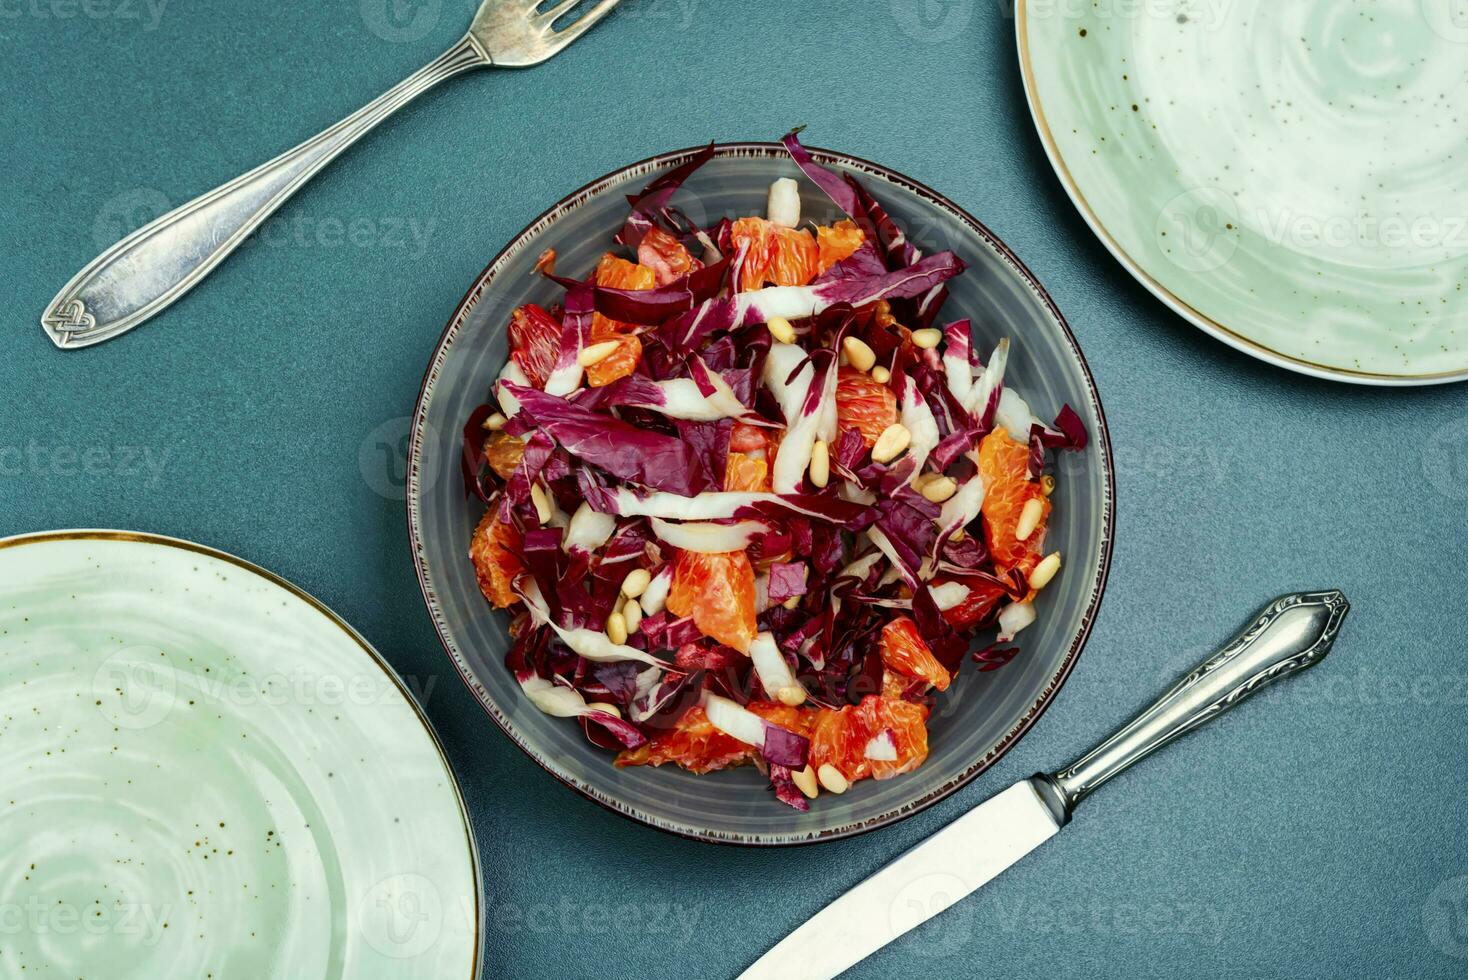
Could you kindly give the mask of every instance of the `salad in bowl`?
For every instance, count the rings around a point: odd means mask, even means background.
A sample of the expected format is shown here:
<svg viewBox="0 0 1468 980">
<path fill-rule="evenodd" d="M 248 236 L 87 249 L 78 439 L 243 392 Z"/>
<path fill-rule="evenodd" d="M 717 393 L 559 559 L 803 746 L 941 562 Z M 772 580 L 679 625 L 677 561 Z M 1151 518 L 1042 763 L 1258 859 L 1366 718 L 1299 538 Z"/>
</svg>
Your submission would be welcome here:
<svg viewBox="0 0 1468 980">
<path fill-rule="evenodd" d="M 820 165 L 793 132 L 782 143 L 802 176 L 841 216 L 823 224 L 803 218 L 801 183 L 786 176 L 773 181 L 758 213 L 692 218 L 679 190 L 715 154 L 712 146 L 631 195 L 626 220 L 592 268 L 568 268 L 551 249 L 540 254 L 535 270 L 557 286 L 557 302 L 520 304 L 508 317 L 508 358 L 485 383 L 490 396 L 464 419 L 462 476 L 484 512 L 463 547 L 485 600 L 510 617 L 507 665 L 526 701 L 545 714 L 567 719 L 618 768 L 672 766 L 700 774 L 753 765 L 767 780 L 775 799 L 797 809 L 920 769 L 929 756 L 929 720 L 937 704 L 969 675 L 995 670 L 1024 655 L 1018 635 L 1037 620 L 1035 599 L 1064 573 L 1065 555 L 1046 541 L 1053 513 L 1067 506 L 1050 471 L 1058 453 L 1086 449 L 1088 429 L 1069 404 L 1045 421 L 1006 379 L 1011 341 L 977 351 L 971 320 L 945 312 L 945 300 L 967 266 L 952 250 L 924 254 L 858 178 Z"/>
</svg>

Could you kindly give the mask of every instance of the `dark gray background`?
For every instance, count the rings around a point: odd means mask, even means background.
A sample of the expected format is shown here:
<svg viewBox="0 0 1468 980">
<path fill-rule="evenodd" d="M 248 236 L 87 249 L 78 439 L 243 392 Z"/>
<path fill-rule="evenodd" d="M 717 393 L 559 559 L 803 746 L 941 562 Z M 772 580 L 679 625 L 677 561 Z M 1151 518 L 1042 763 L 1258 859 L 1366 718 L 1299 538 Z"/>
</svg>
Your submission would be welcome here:
<svg viewBox="0 0 1468 980">
<path fill-rule="evenodd" d="M 8 303 L 0 365 L 0 533 L 89 525 L 149 530 L 198 540 L 264 564 L 315 593 L 363 631 L 426 697 L 472 808 L 489 890 L 486 976 L 726 976 L 885 860 L 1015 779 L 1066 762 L 1232 632 L 1263 600 L 1289 589 L 1339 586 L 1355 604 L 1333 658 L 1105 789 L 1061 837 L 967 903 L 860 966 L 854 976 L 1462 976 L 1468 967 L 1468 855 L 1465 851 L 1464 503 L 1468 503 L 1468 398 L 1463 387 L 1388 392 L 1313 381 L 1258 364 L 1193 330 L 1139 288 L 1090 236 L 1047 164 L 1025 108 L 1008 8 L 997 1 L 634 0 L 568 54 L 537 70 L 462 78 L 401 115 L 301 195 L 255 241 L 171 312 L 127 338 L 81 354 L 54 351 L 35 323 L 47 300 L 80 266 L 129 229 L 312 134 L 418 67 L 455 39 L 473 12 L 469 0 L 392 0 L 204 3 L 197 0 L 0 0 L 0 172 L 6 175 L 0 257 Z M 999 766 L 954 798 L 907 822 L 855 840 L 784 852 L 743 852 L 673 839 L 610 815 L 559 786 L 501 736 L 455 677 L 423 611 L 405 540 L 401 455 L 424 363 L 459 296 L 501 244 L 566 191 L 631 160 L 710 139 L 771 138 L 807 122 L 809 142 L 881 161 L 947 193 L 1002 236 L 1050 289 L 1086 350 L 1108 413 L 1118 462 L 1119 526 L 1110 587 L 1086 655 L 1045 719 Z"/>
</svg>

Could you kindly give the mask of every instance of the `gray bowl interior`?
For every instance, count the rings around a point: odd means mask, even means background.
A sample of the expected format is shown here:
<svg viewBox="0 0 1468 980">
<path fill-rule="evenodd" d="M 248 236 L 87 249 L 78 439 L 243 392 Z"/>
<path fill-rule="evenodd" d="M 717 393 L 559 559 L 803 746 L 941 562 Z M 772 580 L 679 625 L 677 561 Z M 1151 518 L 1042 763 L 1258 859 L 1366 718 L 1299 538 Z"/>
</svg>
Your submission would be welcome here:
<svg viewBox="0 0 1468 980">
<path fill-rule="evenodd" d="M 775 802 L 764 779 L 752 767 L 700 777 L 670 767 L 614 769 L 610 754 L 588 744 L 576 723 L 543 715 L 524 698 L 504 664 L 507 618 L 484 603 L 467 556 L 467 543 L 483 507 L 464 495 L 458 470 L 463 420 L 483 401 L 506 356 L 506 326 L 512 310 L 525 302 L 556 303 L 561 291 L 532 272 L 538 255 L 549 246 L 558 250 L 560 272 L 581 277 L 594 265 L 627 215 L 625 196 L 691 155 L 687 150 L 628 167 L 572 195 L 521 234 L 481 276 L 444 334 L 426 376 L 410 449 L 409 518 L 415 557 L 425 597 L 447 651 L 486 709 L 517 744 L 561 780 L 616 811 L 668 831 L 727 843 L 786 844 L 851 835 L 915 812 L 962 786 L 998 758 L 1032 724 L 1069 672 L 1086 638 L 1104 586 L 1113 520 L 1111 458 L 1100 404 L 1083 358 L 1051 301 L 1001 242 L 943 198 L 887 170 L 841 155 L 815 151 L 822 163 L 854 171 L 924 251 L 953 248 L 969 265 L 944 309 L 944 319 L 973 318 L 975 339 L 984 355 L 1005 335 L 1013 342 L 1006 380 L 1046 419 L 1067 402 L 1080 414 L 1093 438 L 1088 449 L 1055 458 L 1056 493 L 1047 546 L 1062 551 L 1066 567 L 1037 600 L 1038 622 L 1020 635 L 1021 656 L 1000 670 L 981 674 L 967 664 L 930 719 L 930 758 L 918 771 L 883 782 L 864 781 L 843 796 L 822 795 L 804 815 Z M 801 175 L 777 145 L 728 145 L 686 185 L 674 202 L 695 221 L 761 213 L 771 180 Z M 804 215 L 823 222 L 841 217 L 831 201 L 802 179 Z"/>
</svg>

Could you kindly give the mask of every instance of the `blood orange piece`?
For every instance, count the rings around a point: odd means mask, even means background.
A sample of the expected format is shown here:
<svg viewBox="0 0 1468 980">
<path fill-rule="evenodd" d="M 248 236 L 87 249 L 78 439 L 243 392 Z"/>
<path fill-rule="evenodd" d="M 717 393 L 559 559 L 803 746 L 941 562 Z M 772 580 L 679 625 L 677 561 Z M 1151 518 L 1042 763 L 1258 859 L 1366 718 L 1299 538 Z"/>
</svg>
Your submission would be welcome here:
<svg viewBox="0 0 1468 980">
<path fill-rule="evenodd" d="M 640 748 L 620 752 L 615 761 L 618 767 L 641 765 L 657 766 L 671 762 L 691 771 L 700 774 L 740 765 L 753 761 L 757 751 L 754 747 L 720 731 L 711 724 L 702 708 L 695 706 L 687 711 L 672 729 L 656 735 Z M 750 702 L 748 710 L 777 725 L 798 734 L 806 734 L 814 713 L 770 702 Z"/>
<path fill-rule="evenodd" d="M 838 423 L 841 429 L 853 428 L 859 431 L 867 448 L 873 447 L 882 433 L 898 420 L 897 399 L 889 387 L 874 380 L 869 375 L 852 368 L 844 367 L 839 370 L 836 395 L 837 403 Z"/>
<path fill-rule="evenodd" d="M 500 522 L 498 518 L 498 500 L 494 500 L 471 538 L 470 555 L 481 590 L 495 608 L 505 608 L 521 600 L 512 589 L 513 579 L 525 569 L 521 558 L 523 538 L 513 524 Z"/>
<path fill-rule="evenodd" d="M 869 777 L 884 779 L 918 768 L 928 755 L 926 720 L 929 711 L 920 704 L 871 694 L 858 705 L 819 712 L 811 728 L 810 764 L 817 769 L 824 764 L 831 764 L 851 782 Z M 897 758 L 893 760 L 874 760 L 866 756 L 868 746 L 885 732 L 890 732 Z"/>
<path fill-rule="evenodd" d="M 767 451 L 768 446 L 767 429 L 740 422 L 736 422 L 731 432 L 730 443 L 730 451 L 748 454 Z"/>
<path fill-rule="evenodd" d="M 533 303 L 515 309 L 512 315 L 508 331 L 512 357 L 534 387 L 542 388 L 554 368 L 560 345 L 561 324 L 543 308 Z"/>
<path fill-rule="evenodd" d="M 681 551 L 676 561 L 671 589 L 667 601 L 667 608 L 679 617 L 691 615 L 697 628 L 705 635 L 742 653 L 747 653 L 756 632 L 754 569 L 745 551 L 714 554 Z"/>
<path fill-rule="evenodd" d="M 914 620 L 906 616 L 901 616 L 887 624 L 882 630 L 880 642 L 881 657 L 886 667 L 906 676 L 925 680 L 939 691 L 946 691 L 951 681 L 951 675 L 935 658 L 921 636 Z"/>
<path fill-rule="evenodd" d="M 1006 430 L 999 427 L 984 437 L 979 446 L 979 469 L 984 481 L 985 494 L 981 507 L 986 542 L 997 569 L 1004 573 L 1017 566 L 1027 575 L 1040 560 L 1045 526 L 1051 506 L 1038 481 L 1029 480 L 1029 447 L 1011 438 Z M 1039 524 L 1024 542 L 1017 539 L 1015 532 L 1024 506 L 1030 499 L 1040 499 L 1042 507 L 1042 516 Z"/>
<path fill-rule="evenodd" d="M 969 589 L 968 595 L 960 603 L 943 611 L 944 618 L 950 625 L 961 630 L 973 628 L 988 618 L 998 604 L 1007 594 L 1002 587 L 990 582 L 979 580 L 965 580 L 961 583 Z M 933 580 L 932 585 L 939 586 L 953 580 L 940 577 Z"/>
<path fill-rule="evenodd" d="M 654 227 L 645 234 L 638 248 L 638 265 L 654 270 L 655 286 L 664 286 L 677 280 L 702 267 L 702 263 L 695 259 L 679 239 L 663 229 Z"/>
</svg>

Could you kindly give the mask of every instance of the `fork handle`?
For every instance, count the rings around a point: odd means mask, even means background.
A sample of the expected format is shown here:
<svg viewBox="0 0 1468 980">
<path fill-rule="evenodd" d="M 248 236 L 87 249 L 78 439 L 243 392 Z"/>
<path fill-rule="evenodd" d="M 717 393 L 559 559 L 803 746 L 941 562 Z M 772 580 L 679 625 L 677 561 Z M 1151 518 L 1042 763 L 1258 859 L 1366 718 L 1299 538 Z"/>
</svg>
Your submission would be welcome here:
<svg viewBox="0 0 1468 980">
<path fill-rule="evenodd" d="M 464 71 L 491 64 L 484 51 L 467 36 L 440 57 L 352 115 L 286 153 L 160 217 L 113 245 L 79 272 L 54 299 L 43 316 L 42 325 L 57 347 L 68 349 L 89 346 L 124 333 L 165 309 L 196 285 L 311 178 L 390 115 L 437 84 Z"/>
</svg>

